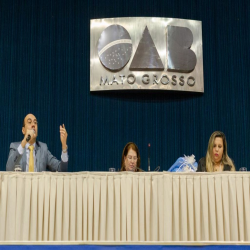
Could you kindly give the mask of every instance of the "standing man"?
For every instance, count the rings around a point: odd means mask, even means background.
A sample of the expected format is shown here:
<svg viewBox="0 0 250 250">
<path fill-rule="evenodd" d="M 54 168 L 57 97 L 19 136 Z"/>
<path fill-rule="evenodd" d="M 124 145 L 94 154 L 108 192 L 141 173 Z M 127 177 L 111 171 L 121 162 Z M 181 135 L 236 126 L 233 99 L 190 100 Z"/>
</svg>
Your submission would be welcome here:
<svg viewBox="0 0 250 250">
<path fill-rule="evenodd" d="M 68 135 L 64 125 L 60 126 L 60 139 L 62 144 L 62 148 L 61 161 L 57 160 L 50 152 L 48 149 L 47 144 L 37 141 L 36 139 L 38 135 L 38 123 L 36 117 L 32 114 L 28 114 L 24 119 L 23 123 L 22 132 L 24 136 L 23 140 L 20 142 L 14 142 L 10 144 L 10 150 L 8 160 L 6 166 L 6 171 L 14 171 L 16 165 L 20 165 L 23 172 L 39 172 L 48 170 L 53 171 L 67 171 L 68 167 L 67 137 Z"/>
</svg>

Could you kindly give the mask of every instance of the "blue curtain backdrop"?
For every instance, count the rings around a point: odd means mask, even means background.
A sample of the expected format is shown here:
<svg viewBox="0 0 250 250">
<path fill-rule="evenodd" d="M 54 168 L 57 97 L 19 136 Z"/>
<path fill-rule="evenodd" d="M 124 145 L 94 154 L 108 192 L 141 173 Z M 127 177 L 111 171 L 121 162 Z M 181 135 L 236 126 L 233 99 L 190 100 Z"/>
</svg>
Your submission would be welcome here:
<svg viewBox="0 0 250 250">
<path fill-rule="evenodd" d="M 151 170 L 160 165 L 162 170 L 167 170 L 179 156 L 195 154 L 197 161 L 205 154 L 209 137 L 214 130 L 222 130 L 227 137 L 229 155 L 234 161 L 237 168 L 244 166 L 249 170 L 250 142 L 249 132 L 250 126 L 249 96 L 250 88 L 249 70 L 250 66 L 250 3 L 246 0 L 172 0 L 128 0 L 124 1 L 116 0 L 0 0 L 0 131 L 1 135 L 0 146 L 0 171 L 5 170 L 10 142 L 22 140 L 23 136 L 21 130 L 23 119 L 27 113 L 34 113 L 39 123 L 39 140 L 47 143 L 50 151 L 60 159 L 61 149 L 59 134 L 59 125 L 64 123 L 68 131 L 69 161 L 69 171 L 104 171 L 111 167 L 119 168 L 123 146 L 130 141 L 136 142 L 140 150 L 143 170 L 147 170 L 147 145 L 151 142 Z M 202 20 L 204 73 L 204 94 L 164 92 L 144 93 L 90 93 L 90 19 L 117 17 L 135 17 L 133 16 L 167 17 L 198 20 Z"/>
</svg>

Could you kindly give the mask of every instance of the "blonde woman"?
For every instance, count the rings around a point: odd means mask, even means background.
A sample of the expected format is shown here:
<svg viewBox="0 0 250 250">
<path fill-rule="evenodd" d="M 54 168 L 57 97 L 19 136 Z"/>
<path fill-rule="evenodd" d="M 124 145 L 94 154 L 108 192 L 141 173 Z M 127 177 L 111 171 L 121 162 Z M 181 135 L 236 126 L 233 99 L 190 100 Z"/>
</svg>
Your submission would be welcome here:
<svg viewBox="0 0 250 250">
<path fill-rule="evenodd" d="M 218 131 L 214 131 L 210 137 L 207 150 L 206 157 L 201 158 L 199 161 L 198 165 L 197 172 L 206 172 L 225 171 L 235 171 L 235 167 L 233 162 L 227 153 L 227 145 L 226 138 L 223 132 Z"/>
</svg>

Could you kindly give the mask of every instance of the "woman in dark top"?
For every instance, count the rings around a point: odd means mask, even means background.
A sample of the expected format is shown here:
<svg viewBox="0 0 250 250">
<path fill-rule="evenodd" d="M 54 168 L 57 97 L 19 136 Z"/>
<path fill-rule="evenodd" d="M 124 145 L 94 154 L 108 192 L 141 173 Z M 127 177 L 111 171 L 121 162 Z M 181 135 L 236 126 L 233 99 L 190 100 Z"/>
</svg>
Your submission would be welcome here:
<svg viewBox="0 0 250 250">
<path fill-rule="evenodd" d="M 140 155 L 139 150 L 136 144 L 132 142 L 128 142 L 130 143 L 127 143 L 123 150 L 121 162 L 121 171 L 128 171 L 139 172 L 143 171 L 140 169 Z"/>
<path fill-rule="evenodd" d="M 198 172 L 205 172 L 226 171 L 235 171 L 235 167 L 232 160 L 231 159 L 228 155 L 227 152 L 227 144 L 225 134 L 219 131 L 215 131 L 210 137 L 207 150 L 206 157 L 201 158 L 198 163 L 197 173 Z"/>
</svg>

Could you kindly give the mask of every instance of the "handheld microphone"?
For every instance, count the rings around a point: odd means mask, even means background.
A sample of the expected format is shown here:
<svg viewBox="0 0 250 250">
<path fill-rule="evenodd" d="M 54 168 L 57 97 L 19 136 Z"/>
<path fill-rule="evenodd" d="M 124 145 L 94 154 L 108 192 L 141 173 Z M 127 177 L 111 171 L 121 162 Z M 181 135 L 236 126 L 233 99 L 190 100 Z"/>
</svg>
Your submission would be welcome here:
<svg viewBox="0 0 250 250">
<path fill-rule="evenodd" d="M 148 171 L 150 171 L 150 143 L 148 143 Z"/>
<path fill-rule="evenodd" d="M 31 138 L 31 135 L 29 134 L 26 139 L 27 143 Z M 34 134 L 35 134 L 35 130 L 33 129 Z"/>
</svg>

